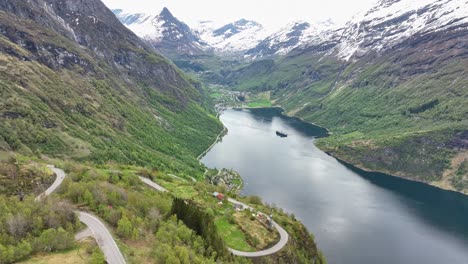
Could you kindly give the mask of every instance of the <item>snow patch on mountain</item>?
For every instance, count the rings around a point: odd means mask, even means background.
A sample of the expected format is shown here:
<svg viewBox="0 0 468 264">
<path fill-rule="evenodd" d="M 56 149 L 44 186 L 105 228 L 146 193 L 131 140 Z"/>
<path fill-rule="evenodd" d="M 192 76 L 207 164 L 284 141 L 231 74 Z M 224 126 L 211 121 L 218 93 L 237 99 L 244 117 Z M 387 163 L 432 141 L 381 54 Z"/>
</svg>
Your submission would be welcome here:
<svg viewBox="0 0 468 264">
<path fill-rule="evenodd" d="M 355 16 L 346 26 L 343 33 L 343 38 L 337 48 L 338 56 L 342 59 L 349 60 L 355 55 L 360 55 L 370 51 L 374 51 L 379 52 L 387 49 L 416 34 L 425 34 L 434 31 L 442 30 L 468 23 L 468 0 L 381 0 L 375 6 L 365 13 Z"/>
<path fill-rule="evenodd" d="M 125 26 L 134 32 L 134 33 L 143 38 L 150 39 L 158 41 L 163 37 L 164 28 L 163 27 L 164 21 L 158 19 L 158 15 L 150 14 L 136 13 L 138 14 L 126 13 L 121 9 L 112 10 L 114 13 Z"/>
</svg>

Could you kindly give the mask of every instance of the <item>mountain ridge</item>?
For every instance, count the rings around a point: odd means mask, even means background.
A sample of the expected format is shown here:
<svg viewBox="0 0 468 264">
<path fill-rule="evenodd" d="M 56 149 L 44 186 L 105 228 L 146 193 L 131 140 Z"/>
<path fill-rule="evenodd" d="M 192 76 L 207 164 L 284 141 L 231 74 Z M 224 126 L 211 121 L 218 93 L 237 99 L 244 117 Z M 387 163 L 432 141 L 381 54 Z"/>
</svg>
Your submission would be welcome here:
<svg viewBox="0 0 468 264">
<path fill-rule="evenodd" d="M 165 6 L 160 13 L 156 15 L 139 13 L 132 14 L 126 13 L 121 9 L 115 9 L 111 11 L 118 17 L 121 22 L 136 34 L 146 41 L 156 49 L 166 55 L 176 54 L 183 55 L 202 55 L 210 52 L 211 47 L 197 36 L 189 27 L 188 25 L 182 22 L 172 15 L 172 14 Z"/>
<path fill-rule="evenodd" d="M 171 15 L 165 18 L 163 16 L 158 23 L 148 23 L 148 21 L 153 21 L 161 15 L 155 15 L 139 13 L 126 13 L 121 9 L 114 9 L 113 11 L 124 25 L 133 31 L 142 38 L 147 40 L 155 46 L 158 50 L 163 51 L 158 47 L 164 44 L 164 36 L 173 37 L 172 33 L 162 34 L 165 29 L 164 24 L 174 20 L 178 21 L 186 26 L 185 31 L 196 37 L 196 42 L 205 45 L 202 49 L 206 52 L 188 54 L 176 45 L 173 52 L 179 55 L 208 55 L 212 49 L 218 55 L 233 55 L 239 58 L 247 58 L 252 59 L 266 56 L 283 55 L 302 44 L 304 39 L 316 33 L 307 31 L 311 27 L 310 23 L 303 21 L 295 21 L 278 30 L 267 29 L 262 25 L 257 22 L 243 18 L 219 27 L 212 25 L 213 23 L 209 21 L 201 21 L 195 28 L 190 28 L 184 23 L 175 18 L 169 10 L 165 7 L 161 13 L 166 13 Z M 317 31 L 327 28 L 331 28 L 335 25 L 330 20 L 312 27 Z M 186 41 L 178 41 L 179 46 L 185 45 Z M 154 31 L 158 32 L 153 38 L 150 32 Z M 169 54 L 167 50 L 162 53 Z"/>
</svg>

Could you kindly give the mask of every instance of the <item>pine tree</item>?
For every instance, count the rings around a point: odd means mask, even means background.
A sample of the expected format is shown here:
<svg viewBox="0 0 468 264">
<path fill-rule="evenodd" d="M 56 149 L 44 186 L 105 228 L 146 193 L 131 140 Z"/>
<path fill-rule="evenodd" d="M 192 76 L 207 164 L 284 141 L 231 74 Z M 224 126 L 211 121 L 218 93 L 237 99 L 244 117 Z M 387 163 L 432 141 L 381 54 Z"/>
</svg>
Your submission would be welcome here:
<svg viewBox="0 0 468 264">
<path fill-rule="evenodd" d="M 205 243 L 206 254 L 209 255 L 214 251 L 216 252 L 217 259 L 223 259 L 230 260 L 231 256 L 228 251 L 224 242 L 218 233 L 214 221 L 214 217 L 200 208 L 192 202 L 188 202 L 178 198 L 174 198 L 171 214 L 176 215 L 178 219 L 182 221 L 187 226 L 204 239 Z"/>
</svg>

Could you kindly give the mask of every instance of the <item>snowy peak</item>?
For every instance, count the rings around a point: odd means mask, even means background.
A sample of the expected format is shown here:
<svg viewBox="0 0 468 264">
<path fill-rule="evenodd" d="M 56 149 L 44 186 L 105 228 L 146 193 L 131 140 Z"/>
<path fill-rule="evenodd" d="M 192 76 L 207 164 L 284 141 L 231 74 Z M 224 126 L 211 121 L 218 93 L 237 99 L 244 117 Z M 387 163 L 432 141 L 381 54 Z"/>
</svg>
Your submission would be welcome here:
<svg viewBox="0 0 468 264">
<path fill-rule="evenodd" d="M 116 9 L 112 12 L 118 17 L 122 24 L 126 25 L 130 25 L 136 23 L 136 22 L 141 23 L 145 21 L 145 19 L 149 19 L 152 18 L 148 15 L 142 14 L 127 14 L 121 9 Z"/>
<path fill-rule="evenodd" d="M 214 30 L 215 26 L 213 21 L 207 20 L 202 20 L 204 21 L 199 21 L 196 26 L 192 28 L 195 33 L 200 36 L 208 32 L 210 32 Z"/>
<path fill-rule="evenodd" d="M 226 38 L 229 38 L 236 34 L 240 33 L 251 28 L 257 28 L 262 29 L 263 27 L 259 24 L 253 21 L 250 21 L 245 19 L 241 19 L 233 23 L 228 24 L 218 29 L 214 30 L 212 35 L 216 37 L 223 36 Z"/>
<path fill-rule="evenodd" d="M 197 41 L 197 37 L 193 34 L 190 28 L 184 23 L 175 18 L 167 8 L 164 8 L 158 16 L 153 19 L 153 26 L 157 27 L 161 33 L 162 39 L 163 40 L 175 42 L 173 41 Z"/>
<path fill-rule="evenodd" d="M 265 30 L 262 25 L 254 21 L 243 19 L 230 23 L 219 28 L 209 30 L 205 30 L 200 34 L 202 39 L 203 39 L 221 53 L 230 53 L 232 54 L 241 53 L 256 46 L 259 42 L 265 38 L 268 34 Z M 201 28 L 206 28 L 206 24 L 198 26 Z"/>
<path fill-rule="evenodd" d="M 302 40 L 304 39 L 304 34 L 311 28 L 311 24 L 307 22 L 301 21 L 296 21 L 289 24 L 277 32 L 269 36 L 258 44 L 258 45 L 251 49 L 246 52 L 246 57 L 257 58 L 266 56 L 279 55 L 284 55 L 288 53 L 288 52 L 302 44 Z"/>
<path fill-rule="evenodd" d="M 160 15 L 159 16 L 164 19 L 171 20 L 177 20 L 172 14 L 167 7 L 164 7 L 160 13 Z"/>
<path fill-rule="evenodd" d="M 172 15 L 168 8 L 163 8 L 161 12 L 157 15 L 138 13 L 137 14 L 127 13 L 120 9 L 113 10 L 114 14 L 118 17 L 121 22 L 139 36 L 149 42 L 157 49 L 161 52 L 167 55 L 175 54 L 182 55 L 201 55 L 211 48 L 197 36 L 188 25 L 182 22 Z"/>
<path fill-rule="evenodd" d="M 306 22 L 293 22 L 278 32 L 269 36 L 254 48 L 247 51 L 246 56 L 254 59 L 267 56 L 282 55 L 289 53 L 293 49 L 300 48 L 335 56 L 343 60 L 349 60 L 363 56 L 370 52 L 380 53 L 392 48 L 410 38 L 417 36 L 422 36 L 429 33 L 448 30 L 468 29 L 468 0 L 380 0 L 371 8 L 365 12 L 357 15 L 342 28 L 338 28 L 330 21 L 311 25 Z"/>
</svg>

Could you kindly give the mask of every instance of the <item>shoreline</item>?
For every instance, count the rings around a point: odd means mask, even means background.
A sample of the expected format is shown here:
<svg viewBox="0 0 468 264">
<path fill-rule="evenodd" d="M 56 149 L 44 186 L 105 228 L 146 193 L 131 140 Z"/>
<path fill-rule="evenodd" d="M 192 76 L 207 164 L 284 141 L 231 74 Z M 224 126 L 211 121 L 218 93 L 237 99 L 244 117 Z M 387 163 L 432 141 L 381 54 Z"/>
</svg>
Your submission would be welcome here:
<svg viewBox="0 0 468 264">
<path fill-rule="evenodd" d="M 463 195 L 468 196 L 468 193 L 466 193 L 452 189 L 443 188 L 435 184 L 422 181 L 405 177 L 406 176 L 402 176 L 385 171 L 374 170 L 367 168 L 361 164 L 356 164 L 346 160 L 328 151 L 323 150 L 317 147 L 319 149 L 331 157 L 335 158 L 337 161 L 346 165 L 357 169 L 368 173 L 378 173 L 383 174 L 389 177 L 406 180 L 414 183 L 418 183 L 426 185 L 440 190 Z"/>
<path fill-rule="evenodd" d="M 388 171 L 382 170 L 375 170 L 367 168 L 361 164 L 356 163 L 346 160 L 340 156 L 325 150 L 321 148 L 316 145 L 316 147 L 328 155 L 338 160 L 338 161 L 363 171 L 371 173 L 381 173 L 386 175 L 392 177 L 419 183 L 427 185 L 441 190 L 460 194 L 468 196 L 468 193 L 467 193 L 453 189 L 444 188 L 434 183 L 409 178 L 405 176 L 392 173 Z M 305 123 L 311 124 L 318 127 L 325 129 L 327 132 L 327 137 L 334 134 L 327 128 L 305 120 L 302 118 L 292 115 L 287 114 L 285 109 L 278 105 L 279 106 L 253 108 L 253 109 L 268 108 L 277 108 L 282 110 L 281 114 L 288 117 L 297 119 Z M 245 109 L 243 108 L 237 108 L 240 109 Z"/>
<path fill-rule="evenodd" d="M 405 176 L 392 173 L 388 171 L 382 170 L 376 170 L 370 169 L 361 164 L 356 164 L 353 162 L 348 161 L 338 155 L 325 150 L 321 148 L 316 145 L 316 147 L 328 155 L 336 159 L 340 162 L 344 163 L 348 165 L 366 172 L 373 173 L 381 173 L 391 177 L 402 179 L 423 184 L 442 190 L 460 194 L 468 196 L 468 193 L 467 193 L 453 189 L 444 188 L 434 183 L 438 182 L 427 182 L 419 180 L 409 178 Z M 333 135 L 333 133 L 329 131 L 329 129 L 316 124 L 312 122 L 307 121 L 302 118 L 292 115 L 287 114 L 285 109 L 279 105 L 277 106 L 273 106 L 271 107 L 279 108 L 283 110 L 282 115 L 299 119 L 303 122 L 311 124 L 317 126 L 326 130 L 328 135 Z"/>
<path fill-rule="evenodd" d="M 283 109 L 282 110 L 281 114 L 288 117 L 295 118 L 305 123 L 311 124 L 315 126 L 319 127 L 325 130 L 327 134 L 327 137 L 334 134 L 327 128 L 318 124 L 304 120 L 303 118 L 293 115 L 288 114 L 284 108 L 280 106 L 277 106 L 277 108 Z"/>
<path fill-rule="evenodd" d="M 334 134 L 327 128 L 318 124 L 304 120 L 303 118 L 286 113 L 286 111 L 283 107 L 279 105 L 274 105 L 276 106 L 266 107 L 232 107 L 232 109 L 267 109 L 276 108 L 281 110 L 280 114 L 287 117 L 296 119 L 302 122 L 313 125 L 320 128 L 325 130 L 327 135 L 326 137 Z"/>
<path fill-rule="evenodd" d="M 381 173 L 386 175 L 392 177 L 419 183 L 423 184 L 442 190 L 460 194 L 463 195 L 468 196 L 468 193 L 467 193 L 453 189 L 444 188 L 434 183 L 426 182 L 414 179 L 409 178 L 402 175 L 395 174 L 384 170 L 375 170 L 367 168 L 361 164 L 357 164 L 346 160 L 340 156 L 320 148 L 316 144 L 316 147 L 328 155 L 347 165 L 366 172 L 373 173 Z M 281 114 L 287 117 L 298 119 L 302 122 L 314 125 L 325 130 L 327 134 L 326 138 L 327 137 L 333 134 L 328 128 L 318 125 L 312 122 L 307 121 L 302 118 L 292 115 L 287 114 L 285 109 L 278 105 L 279 106 L 263 107 L 231 107 L 231 109 L 267 109 L 276 108 L 281 110 Z M 219 138 L 227 129 L 223 123 L 224 129 L 218 136 L 215 142 L 204 152 L 199 156 L 199 160 L 218 142 Z M 220 113 L 216 116 L 219 117 Z"/>
<path fill-rule="evenodd" d="M 199 155 L 198 154 L 197 159 L 201 164 L 201 158 L 203 158 L 207 153 L 208 152 L 218 143 L 220 138 L 227 134 L 228 130 L 226 126 L 220 121 L 221 122 L 223 126 L 223 130 L 218 134 L 214 142 L 204 151 Z M 220 113 L 218 113 L 217 115 L 218 121 L 219 119 Z"/>
</svg>

